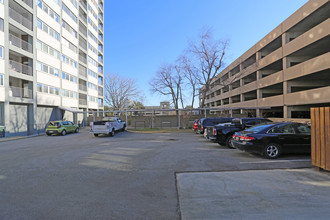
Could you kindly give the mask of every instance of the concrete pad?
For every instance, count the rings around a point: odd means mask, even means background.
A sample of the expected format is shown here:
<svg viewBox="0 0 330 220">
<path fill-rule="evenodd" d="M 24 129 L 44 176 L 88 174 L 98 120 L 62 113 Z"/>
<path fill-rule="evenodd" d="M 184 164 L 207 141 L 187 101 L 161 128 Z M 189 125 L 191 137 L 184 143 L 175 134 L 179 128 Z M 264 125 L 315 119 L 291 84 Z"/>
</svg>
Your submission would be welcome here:
<svg viewBox="0 0 330 220">
<path fill-rule="evenodd" d="M 188 219 L 260 219 L 330 219 L 330 176 L 325 173 L 321 173 L 312 169 L 287 169 L 285 170 L 262 170 L 223 172 L 183 173 L 177 173 L 177 184 L 181 214 L 183 220 Z"/>
</svg>

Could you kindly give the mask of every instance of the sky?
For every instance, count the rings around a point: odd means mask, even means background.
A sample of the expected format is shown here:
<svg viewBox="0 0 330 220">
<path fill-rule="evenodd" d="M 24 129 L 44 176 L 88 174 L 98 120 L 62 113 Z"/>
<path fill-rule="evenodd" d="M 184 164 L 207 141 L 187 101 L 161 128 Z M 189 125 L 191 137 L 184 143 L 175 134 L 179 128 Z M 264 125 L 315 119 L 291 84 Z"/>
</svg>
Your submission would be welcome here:
<svg viewBox="0 0 330 220">
<path fill-rule="evenodd" d="M 104 0 L 104 74 L 115 73 L 135 80 L 139 89 L 144 96 L 143 104 L 157 106 L 160 101 L 170 101 L 169 97 L 160 96 L 151 92 L 149 83 L 155 75 L 160 66 L 164 64 L 173 64 L 188 46 L 189 42 L 196 41 L 203 28 L 211 29 L 214 40 L 229 40 L 229 45 L 225 59 L 225 67 L 234 61 L 308 1 L 306 0 Z"/>
</svg>

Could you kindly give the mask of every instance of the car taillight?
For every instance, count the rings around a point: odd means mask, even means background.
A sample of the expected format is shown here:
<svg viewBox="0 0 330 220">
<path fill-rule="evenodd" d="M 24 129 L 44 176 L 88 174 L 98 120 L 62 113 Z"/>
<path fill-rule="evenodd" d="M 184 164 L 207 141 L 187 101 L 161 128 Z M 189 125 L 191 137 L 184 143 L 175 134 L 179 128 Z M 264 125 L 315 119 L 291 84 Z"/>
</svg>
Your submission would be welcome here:
<svg viewBox="0 0 330 220">
<path fill-rule="evenodd" d="M 108 130 L 110 126 L 108 125 L 110 124 L 107 124 L 107 128 Z"/>
<path fill-rule="evenodd" d="M 249 141 L 254 140 L 254 137 L 249 137 L 243 136 L 239 138 L 244 141 Z"/>
<path fill-rule="evenodd" d="M 217 133 L 216 129 L 213 129 L 213 135 L 215 136 Z"/>
<path fill-rule="evenodd" d="M 203 126 L 201 126 L 201 131 L 203 131 Z"/>
<path fill-rule="evenodd" d="M 256 139 L 254 137 L 240 136 L 233 135 L 234 140 L 236 138 L 237 139 L 238 138 L 242 141 L 250 141 Z"/>
</svg>

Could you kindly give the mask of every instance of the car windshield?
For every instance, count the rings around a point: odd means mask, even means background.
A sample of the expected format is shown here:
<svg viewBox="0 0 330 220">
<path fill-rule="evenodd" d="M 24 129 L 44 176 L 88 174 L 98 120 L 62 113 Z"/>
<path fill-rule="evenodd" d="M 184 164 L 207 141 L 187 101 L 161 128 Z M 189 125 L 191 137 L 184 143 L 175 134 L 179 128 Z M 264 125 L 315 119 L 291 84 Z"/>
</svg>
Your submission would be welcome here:
<svg viewBox="0 0 330 220">
<path fill-rule="evenodd" d="M 59 124 L 59 122 L 56 122 L 52 121 L 48 123 L 48 126 L 58 126 Z"/>
<path fill-rule="evenodd" d="M 272 124 L 260 124 L 258 125 L 257 125 L 245 130 L 245 131 L 255 133 L 257 133 L 263 130 L 271 127 L 272 126 L 274 125 Z"/>
</svg>

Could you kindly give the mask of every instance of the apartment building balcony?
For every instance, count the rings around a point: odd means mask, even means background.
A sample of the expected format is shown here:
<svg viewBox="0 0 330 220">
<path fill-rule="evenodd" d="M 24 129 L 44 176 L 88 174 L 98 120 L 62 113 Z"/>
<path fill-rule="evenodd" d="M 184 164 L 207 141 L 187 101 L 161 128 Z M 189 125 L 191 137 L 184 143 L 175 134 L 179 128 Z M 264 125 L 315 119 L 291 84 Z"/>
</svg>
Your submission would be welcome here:
<svg viewBox="0 0 330 220">
<path fill-rule="evenodd" d="M 81 0 L 80 2 L 79 0 L 81 7 L 82 5 L 82 9 L 83 7 L 87 12 L 87 4 L 86 0 Z"/>
<path fill-rule="evenodd" d="M 82 105 L 87 106 L 87 99 L 79 99 L 79 105 Z"/>
<path fill-rule="evenodd" d="M 102 74 L 103 76 L 103 66 L 100 66 L 99 64 L 98 69 L 98 73 Z"/>
<path fill-rule="evenodd" d="M 100 77 L 99 75 L 98 80 L 98 85 L 104 86 L 103 85 L 103 77 Z"/>
<path fill-rule="evenodd" d="M 79 90 L 87 92 L 87 86 L 82 84 L 79 84 Z"/>
<path fill-rule="evenodd" d="M 79 61 L 80 61 L 85 64 L 87 64 L 87 60 L 85 56 L 79 54 Z"/>
<path fill-rule="evenodd" d="M 103 42 L 103 34 L 99 32 L 98 37 L 99 41 Z"/>
<path fill-rule="evenodd" d="M 9 96 L 13 97 L 24 98 L 32 99 L 33 95 L 32 96 L 33 92 L 32 89 L 27 89 L 18 87 L 10 86 L 9 91 Z"/>
<path fill-rule="evenodd" d="M 99 1 L 98 4 L 100 10 L 101 8 L 102 12 L 104 10 L 104 6 L 103 1 Z"/>
<path fill-rule="evenodd" d="M 98 25 L 99 31 L 100 29 L 103 33 L 103 28 L 104 28 L 102 23 L 99 23 Z"/>
<path fill-rule="evenodd" d="M 87 68 L 81 65 L 79 65 L 79 77 L 82 77 L 87 78 Z"/>
<path fill-rule="evenodd" d="M 32 16 L 31 14 L 30 17 L 28 12 L 23 12 L 24 9 L 20 9 L 20 11 L 14 9 L 10 7 L 9 8 L 9 17 L 25 27 L 30 30 L 33 31 L 33 27 Z M 21 6 L 20 8 L 22 8 Z"/>
<path fill-rule="evenodd" d="M 103 88 L 101 87 L 99 87 L 98 90 L 98 96 L 103 96 L 105 94 L 103 92 Z"/>
<path fill-rule="evenodd" d="M 14 34 L 9 34 L 9 40 L 10 44 L 15 46 L 28 52 L 31 53 L 33 52 L 33 48 L 32 44 L 18 37 L 13 35 Z"/>
<path fill-rule="evenodd" d="M 99 19 L 103 21 L 103 13 L 99 13 L 98 16 Z"/>
<path fill-rule="evenodd" d="M 87 28 L 83 23 L 79 21 L 79 32 L 82 33 L 86 38 L 87 36 Z"/>
<path fill-rule="evenodd" d="M 23 2 L 29 6 L 29 7 L 33 8 L 33 0 L 22 0 L 22 2 Z"/>
<path fill-rule="evenodd" d="M 98 56 L 98 61 L 101 63 L 103 63 L 103 56 L 101 55 Z"/>
<path fill-rule="evenodd" d="M 79 33 L 79 46 L 82 48 L 86 51 L 87 51 L 87 42 Z"/>
<path fill-rule="evenodd" d="M 85 94 L 79 93 L 79 105 L 82 106 L 87 107 L 88 102 L 87 101 L 87 94 Z"/>
<path fill-rule="evenodd" d="M 31 76 L 33 75 L 33 68 L 30 66 L 17 62 L 13 60 L 9 60 L 9 68 L 14 71 L 19 73 L 24 74 Z"/>
<path fill-rule="evenodd" d="M 79 18 L 83 21 L 84 21 L 85 24 L 87 24 L 87 15 L 81 8 L 80 6 L 79 9 Z"/>
<path fill-rule="evenodd" d="M 98 47 L 98 51 L 103 53 L 103 44 L 99 44 L 101 43 L 99 41 Z"/>
<path fill-rule="evenodd" d="M 33 97 L 33 82 L 16 78 L 14 77 L 10 77 L 9 80 L 9 95 L 10 97 L 21 98 L 32 99 Z"/>
<path fill-rule="evenodd" d="M 87 82 L 85 80 L 79 79 L 79 90 L 82 91 L 87 92 Z M 86 98 L 87 100 L 87 97 Z"/>
</svg>

